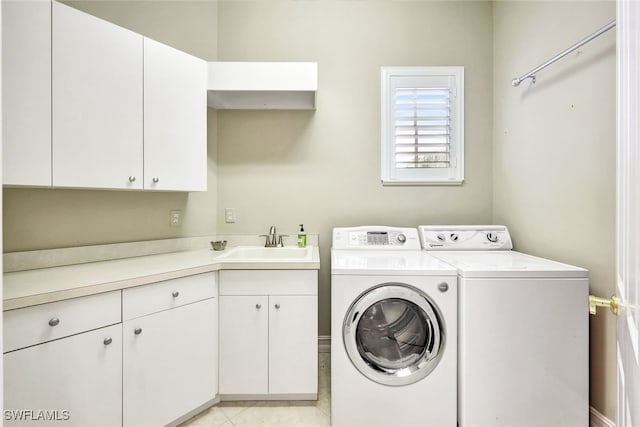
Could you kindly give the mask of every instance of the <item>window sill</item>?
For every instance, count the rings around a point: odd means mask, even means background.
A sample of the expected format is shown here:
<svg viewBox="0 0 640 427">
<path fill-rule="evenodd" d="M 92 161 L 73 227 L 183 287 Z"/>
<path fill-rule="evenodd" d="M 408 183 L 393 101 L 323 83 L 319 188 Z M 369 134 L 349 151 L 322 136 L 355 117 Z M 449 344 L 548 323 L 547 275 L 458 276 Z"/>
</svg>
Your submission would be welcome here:
<svg viewBox="0 0 640 427">
<path fill-rule="evenodd" d="M 464 181 L 463 179 L 451 179 L 453 180 L 431 181 L 400 181 L 402 180 L 394 181 L 381 181 L 383 186 L 458 186 L 463 185 Z"/>
</svg>

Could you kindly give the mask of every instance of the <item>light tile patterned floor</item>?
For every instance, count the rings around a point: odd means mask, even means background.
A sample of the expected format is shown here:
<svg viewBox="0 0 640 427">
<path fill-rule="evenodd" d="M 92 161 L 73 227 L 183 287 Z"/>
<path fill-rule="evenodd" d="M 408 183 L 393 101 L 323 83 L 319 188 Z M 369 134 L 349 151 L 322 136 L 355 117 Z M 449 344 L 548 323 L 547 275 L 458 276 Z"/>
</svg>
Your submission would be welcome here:
<svg viewBox="0 0 640 427">
<path fill-rule="evenodd" d="M 222 402 L 185 422 L 179 427 L 252 427 L 256 426 L 281 427 L 301 426 L 318 427 L 330 427 L 330 353 L 319 353 L 319 368 L 318 401 L 263 401 L 241 402 Z"/>
</svg>

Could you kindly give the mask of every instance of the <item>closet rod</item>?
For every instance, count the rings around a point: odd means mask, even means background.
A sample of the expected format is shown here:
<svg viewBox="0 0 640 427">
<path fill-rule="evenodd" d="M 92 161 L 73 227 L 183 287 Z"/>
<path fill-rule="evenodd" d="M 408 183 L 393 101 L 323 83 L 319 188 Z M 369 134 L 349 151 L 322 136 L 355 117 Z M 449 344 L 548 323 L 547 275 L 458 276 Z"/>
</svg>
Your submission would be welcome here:
<svg viewBox="0 0 640 427">
<path fill-rule="evenodd" d="M 555 56 L 527 73 L 519 77 L 513 79 L 511 83 L 513 87 L 519 86 L 521 82 L 530 77 L 534 83 L 536 82 L 535 74 L 539 71 L 554 63 L 568 54 L 597 37 L 616 26 L 616 21 L 614 20 L 598 30 Z"/>
</svg>

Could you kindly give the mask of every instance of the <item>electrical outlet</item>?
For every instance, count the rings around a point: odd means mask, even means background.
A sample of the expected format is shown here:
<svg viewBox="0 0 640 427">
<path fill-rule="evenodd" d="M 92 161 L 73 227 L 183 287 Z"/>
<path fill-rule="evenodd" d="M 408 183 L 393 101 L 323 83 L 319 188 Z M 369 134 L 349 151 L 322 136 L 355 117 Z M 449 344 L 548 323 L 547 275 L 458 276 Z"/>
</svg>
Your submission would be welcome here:
<svg viewBox="0 0 640 427">
<path fill-rule="evenodd" d="M 181 210 L 171 210 L 170 213 L 170 226 L 173 227 L 178 227 L 182 225 L 182 214 Z"/>
<path fill-rule="evenodd" d="M 228 223 L 235 223 L 235 219 L 236 215 L 235 212 L 235 208 L 225 208 L 225 222 Z"/>
</svg>

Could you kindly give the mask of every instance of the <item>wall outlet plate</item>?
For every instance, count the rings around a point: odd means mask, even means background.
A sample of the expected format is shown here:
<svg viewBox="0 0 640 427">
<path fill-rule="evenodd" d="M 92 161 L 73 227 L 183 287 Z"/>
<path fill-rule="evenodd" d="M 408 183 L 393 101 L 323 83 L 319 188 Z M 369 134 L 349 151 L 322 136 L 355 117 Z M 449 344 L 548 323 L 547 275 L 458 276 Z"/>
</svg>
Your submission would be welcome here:
<svg viewBox="0 0 640 427">
<path fill-rule="evenodd" d="M 225 222 L 228 223 L 235 223 L 235 216 L 236 218 L 235 208 L 225 208 Z"/>
<path fill-rule="evenodd" d="M 182 225 L 182 211 L 180 210 L 171 210 L 170 213 L 170 226 L 173 227 L 178 227 Z"/>
</svg>

